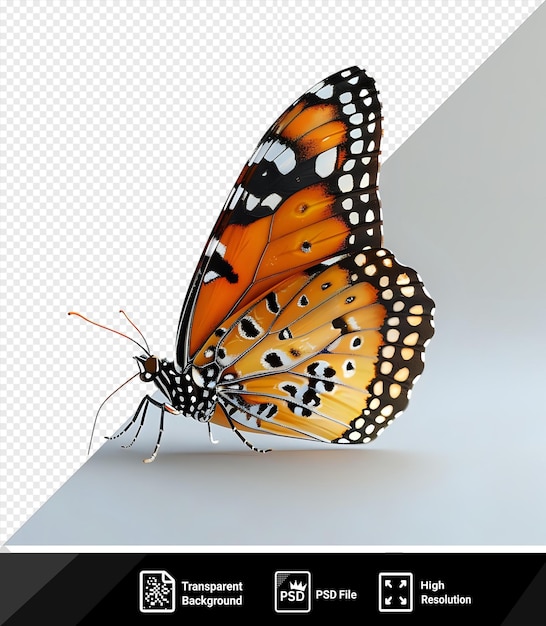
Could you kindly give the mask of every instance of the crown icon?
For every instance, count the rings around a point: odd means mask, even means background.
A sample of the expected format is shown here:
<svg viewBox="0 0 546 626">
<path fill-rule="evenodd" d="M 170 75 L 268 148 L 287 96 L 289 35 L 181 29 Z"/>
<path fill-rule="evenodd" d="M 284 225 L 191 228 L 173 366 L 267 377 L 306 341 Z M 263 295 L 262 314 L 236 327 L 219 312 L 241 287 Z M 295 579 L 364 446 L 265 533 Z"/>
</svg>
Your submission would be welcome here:
<svg viewBox="0 0 546 626">
<path fill-rule="evenodd" d="M 294 590 L 305 591 L 307 587 L 307 584 L 302 582 L 296 581 L 294 582 L 290 582 L 289 585 L 291 590 Z"/>
</svg>

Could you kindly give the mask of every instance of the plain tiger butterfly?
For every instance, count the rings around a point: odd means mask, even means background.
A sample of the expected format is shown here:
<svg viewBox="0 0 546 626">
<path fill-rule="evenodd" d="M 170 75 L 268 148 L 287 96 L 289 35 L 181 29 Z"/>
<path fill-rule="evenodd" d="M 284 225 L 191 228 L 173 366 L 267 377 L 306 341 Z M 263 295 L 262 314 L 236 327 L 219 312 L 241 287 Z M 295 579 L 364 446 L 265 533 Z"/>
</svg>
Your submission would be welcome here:
<svg viewBox="0 0 546 626">
<path fill-rule="evenodd" d="M 149 462 L 154 460 L 159 450 L 165 412 L 189 416 L 208 425 L 211 440 L 210 423 L 232 429 L 252 450 L 259 451 L 244 435 L 260 433 L 338 444 L 370 443 L 406 408 L 413 385 L 424 369 L 424 350 L 434 332 L 433 320 L 434 304 L 416 271 L 397 262 L 391 251 L 382 247 L 383 238 L 378 179 L 382 116 L 375 81 L 356 66 L 323 79 L 292 104 L 267 131 L 241 172 L 219 216 L 200 259 L 181 310 L 174 361 L 157 358 L 145 347 L 137 360 L 141 381 L 154 383 L 168 400 L 164 403 L 145 395 L 133 417 L 116 437 L 135 425 L 137 438 L 150 404 L 162 411 L 157 441 Z"/>
</svg>

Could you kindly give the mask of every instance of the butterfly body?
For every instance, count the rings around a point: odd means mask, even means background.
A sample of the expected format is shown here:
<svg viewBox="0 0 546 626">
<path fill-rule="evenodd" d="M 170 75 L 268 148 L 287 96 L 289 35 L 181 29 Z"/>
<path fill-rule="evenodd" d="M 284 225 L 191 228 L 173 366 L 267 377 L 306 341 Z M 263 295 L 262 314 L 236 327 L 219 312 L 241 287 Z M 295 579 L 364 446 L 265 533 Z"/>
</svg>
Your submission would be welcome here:
<svg viewBox="0 0 546 626">
<path fill-rule="evenodd" d="M 190 415 L 199 422 L 208 422 L 212 418 L 217 402 L 216 386 L 218 377 L 218 369 L 215 365 L 211 365 L 202 372 L 197 368 L 191 366 L 184 372 L 177 371 L 175 363 L 164 359 L 160 359 L 155 356 L 143 355 L 135 358 L 140 368 L 140 377 L 143 382 L 153 382 L 168 400 L 165 406 L 169 412 Z"/>
<path fill-rule="evenodd" d="M 169 401 L 163 405 L 147 395 L 123 433 L 142 415 L 141 426 L 150 403 L 161 408 L 160 433 L 152 459 L 157 455 L 165 411 L 186 415 L 209 424 L 231 428 L 246 444 L 255 449 L 240 432 L 272 434 L 329 443 L 361 444 L 371 442 L 406 408 L 413 386 L 424 368 L 424 349 L 433 335 L 434 304 L 416 271 L 399 263 L 383 243 L 381 207 L 377 190 L 381 133 L 381 109 L 374 80 L 355 66 L 321 81 L 302 96 L 270 127 L 240 174 L 213 229 L 189 287 L 180 316 L 174 361 L 162 360 L 148 354 L 138 358 L 142 381 L 155 383 Z"/>
</svg>

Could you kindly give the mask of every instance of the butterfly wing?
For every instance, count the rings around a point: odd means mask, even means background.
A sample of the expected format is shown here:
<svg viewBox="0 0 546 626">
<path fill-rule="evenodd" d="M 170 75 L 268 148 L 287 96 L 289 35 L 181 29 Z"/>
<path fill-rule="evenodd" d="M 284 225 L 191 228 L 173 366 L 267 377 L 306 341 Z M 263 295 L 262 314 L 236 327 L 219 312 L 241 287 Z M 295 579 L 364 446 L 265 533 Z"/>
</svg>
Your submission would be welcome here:
<svg viewBox="0 0 546 626">
<path fill-rule="evenodd" d="M 333 75 L 314 86 L 285 111 L 264 136 L 238 178 L 213 230 L 190 285 L 180 318 L 176 344 L 176 363 L 181 370 L 192 360 L 214 330 L 226 319 L 295 274 L 312 267 L 324 260 L 368 247 L 378 248 L 382 243 L 381 213 L 377 190 L 379 148 L 381 135 L 381 111 L 374 80 L 359 68 L 353 67 Z"/>
<path fill-rule="evenodd" d="M 229 427 L 229 419 L 241 430 L 339 443 L 365 443 L 372 440 L 406 408 L 412 387 L 424 368 L 424 349 L 433 334 L 432 316 L 434 304 L 415 271 L 398 263 L 389 251 L 381 248 L 351 253 L 336 261 L 295 273 L 247 308 L 231 316 L 219 330 L 211 335 L 196 356 L 193 364 L 202 369 L 214 362 L 222 369 L 217 388 L 219 400 L 212 422 Z"/>
</svg>

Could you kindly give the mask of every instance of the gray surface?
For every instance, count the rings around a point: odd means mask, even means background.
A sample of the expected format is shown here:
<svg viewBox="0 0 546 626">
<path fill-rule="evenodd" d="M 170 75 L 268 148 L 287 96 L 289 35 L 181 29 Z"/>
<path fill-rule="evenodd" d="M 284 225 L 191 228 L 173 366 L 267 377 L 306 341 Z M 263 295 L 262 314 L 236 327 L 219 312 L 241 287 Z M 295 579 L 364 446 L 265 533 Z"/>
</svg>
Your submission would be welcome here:
<svg viewBox="0 0 546 626">
<path fill-rule="evenodd" d="M 545 232 L 546 90 L 544 78 L 546 11 L 544 5 L 391 157 L 382 169 L 381 184 L 387 244 L 401 261 L 418 269 L 437 303 L 437 333 L 429 349 L 427 366 L 406 413 L 370 447 L 344 449 L 307 445 L 270 438 L 279 450 L 266 456 L 248 452 L 229 431 L 217 430 L 218 447 L 209 446 L 205 427 L 188 420 L 169 416 L 162 450 L 156 464 L 144 465 L 140 460 L 152 448 L 156 430 L 153 418 L 135 448 L 124 452 L 116 441 L 104 445 L 12 538 L 6 546 L 43 544 L 142 545 L 238 544 L 493 545 L 546 544 L 545 454 L 546 430 L 544 399 L 545 294 L 543 241 Z"/>
</svg>

